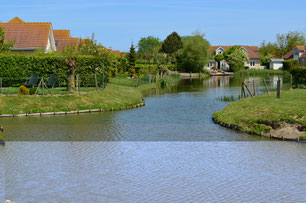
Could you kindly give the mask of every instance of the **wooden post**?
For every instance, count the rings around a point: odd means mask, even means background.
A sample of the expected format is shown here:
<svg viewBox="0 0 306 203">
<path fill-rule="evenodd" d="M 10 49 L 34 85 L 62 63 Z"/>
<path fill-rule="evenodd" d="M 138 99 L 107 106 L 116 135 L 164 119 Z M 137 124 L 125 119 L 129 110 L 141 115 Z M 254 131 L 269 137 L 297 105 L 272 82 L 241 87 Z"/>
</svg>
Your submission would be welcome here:
<svg viewBox="0 0 306 203">
<path fill-rule="evenodd" d="M 98 85 L 97 78 L 97 74 L 96 73 L 94 74 L 95 80 L 96 92 L 98 89 Z"/>
<path fill-rule="evenodd" d="M 76 77 L 76 91 L 79 92 L 79 74 L 77 74 Z"/>
<path fill-rule="evenodd" d="M 292 90 L 292 74 L 290 74 L 290 90 Z"/>
<path fill-rule="evenodd" d="M 277 84 L 277 98 L 280 98 L 280 79 L 278 79 Z"/>
<path fill-rule="evenodd" d="M 42 93 L 44 97 L 44 80 L 42 76 Z"/>
<path fill-rule="evenodd" d="M 253 96 L 247 85 L 243 82 L 243 83 L 251 97 Z"/>
<path fill-rule="evenodd" d="M 2 77 L 0 77 L 0 94 L 2 94 Z"/>
<path fill-rule="evenodd" d="M 104 75 L 102 75 L 102 88 L 106 88 L 104 86 L 104 82 L 105 78 L 104 80 Z"/>
<path fill-rule="evenodd" d="M 244 93 L 243 95 L 244 89 L 243 83 L 242 81 L 241 90 L 241 98 L 244 98 Z"/>
<path fill-rule="evenodd" d="M 255 82 L 253 78 L 253 91 L 254 91 L 253 95 L 256 96 L 256 91 Z"/>
<path fill-rule="evenodd" d="M 201 81 L 201 72 L 199 72 L 199 78 Z"/>
<path fill-rule="evenodd" d="M 267 85 L 265 79 L 262 79 L 266 90 L 269 95 L 269 89 L 268 91 Z"/>
</svg>

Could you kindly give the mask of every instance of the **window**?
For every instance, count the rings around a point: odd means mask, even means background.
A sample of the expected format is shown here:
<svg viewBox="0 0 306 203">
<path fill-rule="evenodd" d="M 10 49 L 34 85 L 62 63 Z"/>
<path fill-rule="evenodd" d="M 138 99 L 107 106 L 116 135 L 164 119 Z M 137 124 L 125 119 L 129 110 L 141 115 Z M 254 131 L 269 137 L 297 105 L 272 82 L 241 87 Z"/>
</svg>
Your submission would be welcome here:
<svg viewBox="0 0 306 203">
<path fill-rule="evenodd" d="M 213 66 L 213 62 L 211 60 L 209 63 L 209 67 L 212 67 Z"/>
<path fill-rule="evenodd" d="M 253 67 L 255 66 L 256 62 L 257 61 L 250 61 L 250 66 Z"/>
<path fill-rule="evenodd" d="M 55 45 L 57 48 L 58 44 L 58 40 L 55 40 Z"/>
</svg>

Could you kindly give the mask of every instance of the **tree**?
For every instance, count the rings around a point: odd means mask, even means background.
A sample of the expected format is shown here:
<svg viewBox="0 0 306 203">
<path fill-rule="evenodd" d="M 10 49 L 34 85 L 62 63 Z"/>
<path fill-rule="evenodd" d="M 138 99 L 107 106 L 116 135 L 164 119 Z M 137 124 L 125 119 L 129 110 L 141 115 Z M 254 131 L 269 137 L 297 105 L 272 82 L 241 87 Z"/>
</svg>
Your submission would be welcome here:
<svg viewBox="0 0 306 203">
<path fill-rule="evenodd" d="M 77 57 L 79 54 L 79 53 L 76 47 L 72 45 L 73 46 L 69 46 L 63 49 L 63 54 L 66 66 L 67 66 L 67 91 L 72 92 L 74 92 L 75 86 L 75 74 L 77 67 L 76 63 Z"/>
<path fill-rule="evenodd" d="M 88 38 L 83 40 L 81 39 L 79 44 L 78 46 L 78 50 L 81 55 L 94 55 L 96 56 L 100 54 L 100 51 L 99 46 L 102 46 L 97 44 L 97 40 L 95 40 L 95 36 L 93 32 L 91 39 Z"/>
<path fill-rule="evenodd" d="M 202 70 L 205 65 L 209 62 L 210 56 L 209 47 L 210 45 L 208 41 L 204 38 L 204 34 L 198 33 L 194 33 L 193 36 L 189 36 L 185 37 L 182 38 L 183 43 L 183 47 L 179 52 L 178 56 L 178 60 L 180 64 L 180 67 L 186 71 L 198 72 Z"/>
<path fill-rule="evenodd" d="M 181 37 L 175 32 L 174 32 L 167 36 L 167 37 L 162 44 L 161 51 L 161 52 L 172 55 L 173 54 L 182 48 L 182 44 Z"/>
<path fill-rule="evenodd" d="M 12 46 L 16 43 L 13 41 L 5 41 L 5 37 L 4 28 L 2 27 L 0 27 L 0 53 L 2 53 L 9 52 L 11 47 L 14 47 Z"/>
<path fill-rule="evenodd" d="M 133 44 L 133 42 L 130 48 L 130 51 L 128 55 L 129 71 L 132 77 L 136 72 L 136 55 L 135 48 Z"/>
<path fill-rule="evenodd" d="M 218 69 L 220 69 L 220 63 L 223 59 L 224 61 L 224 55 L 222 54 L 217 54 L 214 58 L 215 61 L 218 62 Z"/>
<path fill-rule="evenodd" d="M 228 63 L 230 67 L 230 70 L 236 72 L 240 70 L 244 69 L 244 63 L 249 60 L 248 56 L 246 52 L 242 47 L 238 46 L 234 46 L 224 52 L 224 57 L 225 59 Z"/>
<path fill-rule="evenodd" d="M 154 48 L 159 46 L 161 43 L 160 39 L 156 37 L 152 36 L 147 36 L 149 37 L 145 37 L 141 38 L 139 42 L 138 43 L 138 52 L 140 55 L 145 57 L 145 61 L 149 55 L 153 56 L 153 50 Z"/>
</svg>

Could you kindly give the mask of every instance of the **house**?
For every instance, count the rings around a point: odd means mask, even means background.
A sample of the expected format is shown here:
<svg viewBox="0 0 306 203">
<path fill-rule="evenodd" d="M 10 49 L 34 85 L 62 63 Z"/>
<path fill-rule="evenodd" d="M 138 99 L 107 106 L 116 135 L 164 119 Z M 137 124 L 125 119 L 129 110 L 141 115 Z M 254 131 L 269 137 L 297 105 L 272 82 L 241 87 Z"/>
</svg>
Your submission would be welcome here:
<svg viewBox="0 0 306 203">
<path fill-rule="evenodd" d="M 283 56 L 283 59 L 287 60 L 288 59 L 295 59 L 300 62 L 298 63 L 303 66 L 306 66 L 306 45 L 298 45 L 295 47 L 289 52 Z"/>
<path fill-rule="evenodd" d="M 270 69 L 275 70 L 282 69 L 283 67 L 283 63 L 284 59 L 274 58 L 272 58 L 270 62 Z"/>
<path fill-rule="evenodd" d="M 58 52 L 63 51 L 64 48 L 69 46 L 73 46 L 77 47 L 81 41 L 80 38 L 75 38 L 71 37 L 70 32 L 70 30 L 53 30 L 54 39 L 55 41 L 55 45 Z"/>
<path fill-rule="evenodd" d="M 261 58 L 258 53 L 259 49 L 259 47 L 257 46 L 250 46 L 240 45 L 246 52 L 249 58 L 249 62 L 245 62 L 245 65 L 246 69 L 258 69 L 262 68 L 260 65 L 260 60 Z M 210 51 L 214 54 L 212 55 L 222 54 L 227 50 L 233 46 L 224 46 L 220 45 L 218 46 L 210 46 Z M 204 68 L 210 69 L 215 67 L 216 68 L 218 67 L 218 63 L 214 60 L 210 60 L 209 64 Z M 229 70 L 229 66 L 227 62 L 224 60 L 220 62 L 220 68 L 223 70 Z"/>
<path fill-rule="evenodd" d="M 10 41 L 15 41 L 15 43 L 11 50 L 13 52 L 31 53 L 37 50 L 41 49 L 47 52 L 51 52 L 56 51 L 55 41 L 54 40 L 52 24 L 49 22 L 25 22 L 19 18 L 16 17 L 6 23 L 0 23 L 0 27 L 4 27 L 5 36 L 5 40 Z"/>
</svg>

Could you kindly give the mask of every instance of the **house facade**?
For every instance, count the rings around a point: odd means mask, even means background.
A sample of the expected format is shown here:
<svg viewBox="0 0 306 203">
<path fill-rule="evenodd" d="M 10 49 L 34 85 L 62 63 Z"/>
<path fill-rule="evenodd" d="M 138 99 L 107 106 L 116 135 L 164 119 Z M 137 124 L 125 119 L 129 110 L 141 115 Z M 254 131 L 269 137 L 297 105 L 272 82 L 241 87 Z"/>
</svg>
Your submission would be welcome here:
<svg viewBox="0 0 306 203">
<path fill-rule="evenodd" d="M 0 27 L 4 27 L 5 36 L 5 40 L 10 41 L 15 41 L 14 45 L 11 49 L 12 52 L 19 52 L 30 53 L 41 49 L 47 52 L 51 52 L 56 51 L 55 41 L 54 40 L 52 24 L 48 22 L 25 22 L 19 18 L 16 17 L 6 23 L 0 23 Z"/>
<path fill-rule="evenodd" d="M 261 58 L 258 53 L 259 47 L 257 46 L 249 46 L 241 45 L 241 46 L 245 52 L 246 51 L 247 54 L 249 58 L 249 59 L 248 63 L 246 60 L 245 64 L 245 68 L 248 69 L 259 69 L 261 68 L 260 64 L 260 60 Z M 227 50 L 233 46 L 225 46 L 219 45 L 221 46 L 210 46 L 210 51 L 214 54 L 212 55 L 222 54 Z M 214 60 L 210 60 L 209 64 L 204 68 L 209 69 L 216 68 L 218 67 L 218 63 Z M 229 66 L 227 62 L 224 60 L 220 62 L 220 67 L 221 69 L 226 71 L 229 70 Z"/>
<path fill-rule="evenodd" d="M 295 59 L 300 62 L 298 63 L 302 66 L 306 66 L 306 45 L 299 45 L 295 47 L 294 46 L 293 50 L 292 50 L 283 56 L 283 59 L 287 60 L 288 59 Z"/>
</svg>

